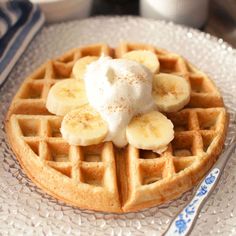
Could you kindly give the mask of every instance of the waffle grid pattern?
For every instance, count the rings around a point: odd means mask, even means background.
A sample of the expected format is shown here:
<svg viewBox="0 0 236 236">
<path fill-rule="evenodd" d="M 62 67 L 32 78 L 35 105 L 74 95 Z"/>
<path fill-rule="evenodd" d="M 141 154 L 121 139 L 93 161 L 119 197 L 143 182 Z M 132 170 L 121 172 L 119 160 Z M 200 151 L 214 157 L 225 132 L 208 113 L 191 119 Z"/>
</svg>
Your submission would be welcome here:
<svg viewBox="0 0 236 236">
<path fill-rule="evenodd" d="M 149 197 L 148 201 L 155 201 L 159 195 L 159 201 L 164 202 L 170 198 L 175 198 L 179 193 L 174 191 L 175 187 L 170 190 L 166 190 L 165 187 L 170 187 L 167 184 L 162 186 L 162 182 L 165 184 L 165 180 L 170 179 L 183 171 L 187 172 L 188 167 L 192 168 L 195 165 L 202 162 L 207 156 L 212 154 L 217 147 L 217 140 L 224 127 L 225 112 L 224 108 L 204 109 L 196 108 L 194 109 L 186 109 L 180 112 L 169 115 L 174 125 L 179 131 L 175 131 L 175 138 L 164 153 L 160 155 L 151 151 L 143 150 L 138 150 L 131 146 L 129 146 L 129 154 L 127 155 L 129 172 L 131 177 L 129 190 L 131 190 L 125 208 L 139 208 L 137 200 L 140 200 L 140 205 L 144 199 L 141 196 Z M 207 170 L 203 168 L 195 173 L 189 173 L 188 183 L 183 183 L 183 188 L 186 188 L 185 191 L 191 186 L 197 183 Z M 152 187 L 157 188 L 148 194 L 147 193 Z M 148 185 L 153 186 L 148 189 Z M 214 157 L 211 162 L 214 163 Z M 184 116 L 186 119 L 182 120 Z M 205 119 L 203 124 L 203 119 Z"/>
<path fill-rule="evenodd" d="M 50 61 L 41 66 L 37 71 L 27 78 L 13 100 L 8 116 L 10 129 L 16 127 L 15 135 L 23 141 L 31 151 L 30 155 L 36 155 L 44 165 L 54 170 L 54 174 L 72 181 L 78 185 L 85 184 L 92 192 L 86 192 L 92 195 L 103 192 L 102 198 L 109 194 L 114 201 L 110 201 L 104 206 L 97 206 L 92 203 L 84 204 L 77 201 L 71 201 L 54 193 L 52 189 L 47 189 L 49 193 L 74 205 L 97 210 L 118 212 L 125 211 L 131 211 L 159 204 L 177 197 L 192 187 L 206 172 L 211 166 L 222 148 L 226 127 L 226 113 L 220 94 L 208 77 L 179 56 L 161 49 L 156 49 L 149 45 L 123 43 L 114 50 L 103 44 L 94 45 L 78 49 L 74 49 L 55 60 Z M 89 55 L 98 56 L 103 54 L 118 57 L 127 52 L 135 49 L 147 49 L 156 53 L 160 62 L 160 72 L 179 74 L 189 80 L 192 88 L 191 99 L 187 108 L 177 113 L 167 114 L 175 126 L 175 138 L 163 154 L 159 155 L 151 151 L 139 150 L 129 145 L 125 150 L 117 150 L 110 142 L 99 145 L 86 147 L 77 147 L 71 146 L 62 139 L 60 132 L 61 117 L 54 116 L 47 111 L 45 103 L 49 90 L 53 84 L 62 79 L 70 78 L 73 65 L 78 58 Z M 106 198 L 97 201 L 104 204 Z"/>
<path fill-rule="evenodd" d="M 14 123 L 17 123 L 18 128 L 15 132 L 15 134 L 23 139 L 37 157 L 42 161 L 46 162 L 46 164 L 54 168 L 68 177 L 78 182 L 90 184 L 96 186 L 100 186 L 107 185 L 109 188 L 109 182 L 103 182 L 103 176 L 106 170 L 110 168 L 109 163 L 113 162 L 114 156 L 105 154 L 106 149 L 112 149 L 112 144 L 108 142 L 103 144 L 85 147 L 71 146 L 62 138 L 59 130 L 62 118 L 54 116 L 38 116 L 34 118 L 23 115 L 14 115 L 12 118 Z"/>
</svg>

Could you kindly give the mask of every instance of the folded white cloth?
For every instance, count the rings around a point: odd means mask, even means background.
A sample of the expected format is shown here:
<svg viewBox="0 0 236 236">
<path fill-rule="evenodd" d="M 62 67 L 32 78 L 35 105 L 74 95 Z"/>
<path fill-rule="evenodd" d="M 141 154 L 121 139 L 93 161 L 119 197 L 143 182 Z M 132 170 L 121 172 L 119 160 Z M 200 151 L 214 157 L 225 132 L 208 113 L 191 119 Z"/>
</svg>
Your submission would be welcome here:
<svg viewBox="0 0 236 236">
<path fill-rule="evenodd" d="M 15 1 L 1 2 L 0 5 L 0 86 L 1 86 L 16 63 L 29 44 L 32 39 L 36 34 L 42 26 L 44 22 L 44 17 L 37 5 L 32 5 L 29 1 L 25 0 L 21 0 L 19 1 Z"/>
</svg>

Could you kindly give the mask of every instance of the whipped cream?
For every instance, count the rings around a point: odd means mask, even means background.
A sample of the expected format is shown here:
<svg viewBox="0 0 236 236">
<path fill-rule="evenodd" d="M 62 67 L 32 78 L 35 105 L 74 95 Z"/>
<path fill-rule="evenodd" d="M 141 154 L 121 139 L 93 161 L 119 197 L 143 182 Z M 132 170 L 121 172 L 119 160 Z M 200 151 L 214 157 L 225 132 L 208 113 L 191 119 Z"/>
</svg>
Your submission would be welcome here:
<svg viewBox="0 0 236 236">
<path fill-rule="evenodd" d="M 125 59 L 112 59 L 111 57 L 103 56 L 96 61 L 88 65 L 84 76 L 85 86 L 88 99 L 91 106 L 100 113 L 101 117 L 107 122 L 109 131 L 105 141 L 112 141 L 116 146 L 121 147 L 125 146 L 127 144 L 126 133 L 126 128 L 133 116 L 154 110 L 155 104 L 152 95 L 152 73 L 144 66 L 137 62 Z"/>
</svg>

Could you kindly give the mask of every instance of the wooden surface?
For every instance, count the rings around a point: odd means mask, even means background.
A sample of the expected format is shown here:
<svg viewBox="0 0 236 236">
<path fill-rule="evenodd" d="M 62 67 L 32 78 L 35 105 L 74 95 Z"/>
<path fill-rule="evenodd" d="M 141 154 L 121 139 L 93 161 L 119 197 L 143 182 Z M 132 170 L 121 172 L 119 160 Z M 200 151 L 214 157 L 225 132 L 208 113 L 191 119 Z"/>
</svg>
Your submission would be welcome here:
<svg viewBox="0 0 236 236">
<path fill-rule="evenodd" d="M 230 44 L 235 48 L 236 48 L 236 0 L 216 0 L 211 2 L 209 12 L 209 17 L 207 22 L 204 28 L 203 27 L 203 31 L 207 32 L 222 39 Z"/>
</svg>

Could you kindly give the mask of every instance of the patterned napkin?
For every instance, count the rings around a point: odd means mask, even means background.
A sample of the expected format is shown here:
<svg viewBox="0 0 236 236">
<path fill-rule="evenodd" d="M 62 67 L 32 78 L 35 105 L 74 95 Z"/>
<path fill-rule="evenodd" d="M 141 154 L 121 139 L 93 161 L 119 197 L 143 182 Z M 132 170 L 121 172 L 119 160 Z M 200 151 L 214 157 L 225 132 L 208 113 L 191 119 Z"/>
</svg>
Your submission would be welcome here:
<svg viewBox="0 0 236 236">
<path fill-rule="evenodd" d="M 31 4 L 28 0 L 24 0 L 8 1 L 2 2 L 0 1 L 0 87 L 6 79 L 11 70 L 14 66 L 33 38 L 42 26 L 44 22 L 44 17 L 40 10 L 38 6 Z"/>
</svg>

